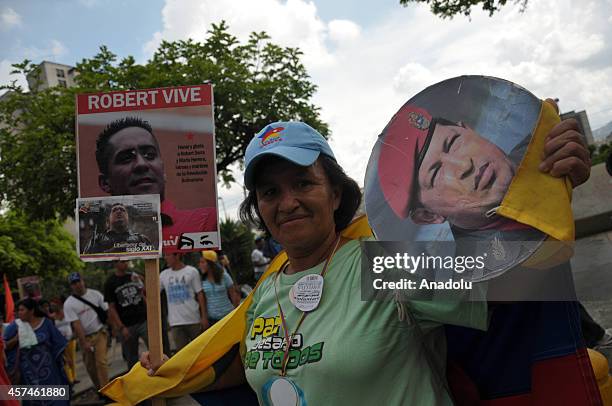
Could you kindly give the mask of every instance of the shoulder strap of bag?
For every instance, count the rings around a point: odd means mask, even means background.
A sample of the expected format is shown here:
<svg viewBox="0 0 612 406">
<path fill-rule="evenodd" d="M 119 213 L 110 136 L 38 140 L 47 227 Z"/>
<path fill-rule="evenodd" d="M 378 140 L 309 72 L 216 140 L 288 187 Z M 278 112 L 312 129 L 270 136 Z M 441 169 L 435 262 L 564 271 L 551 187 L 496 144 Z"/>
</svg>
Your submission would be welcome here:
<svg viewBox="0 0 612 406">
<path fill-rule="evenodd" d="M 103 312 L 105 311 L 100 307 L 95 305 L 89 301 L 79 296 L 73 295 L 71 296 L 84 303 L 92 308 L 96 313 Z"/>
</svg>

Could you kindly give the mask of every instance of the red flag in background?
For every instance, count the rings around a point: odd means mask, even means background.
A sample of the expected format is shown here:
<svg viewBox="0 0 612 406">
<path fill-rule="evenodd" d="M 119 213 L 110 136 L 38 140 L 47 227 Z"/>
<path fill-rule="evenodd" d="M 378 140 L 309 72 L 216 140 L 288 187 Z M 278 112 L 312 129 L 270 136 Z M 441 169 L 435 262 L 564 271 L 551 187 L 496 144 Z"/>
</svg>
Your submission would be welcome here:
<svg viewBox="0 0 612 406">
<path fill-rule="evenodd" d="M 8 323 L 12 322 L 14 319 L 14 310 L 15 306 L 14 303 L 9 284 L 5 273 L 3 279 L 5 295 L 5 322 Z"/>
</svg>

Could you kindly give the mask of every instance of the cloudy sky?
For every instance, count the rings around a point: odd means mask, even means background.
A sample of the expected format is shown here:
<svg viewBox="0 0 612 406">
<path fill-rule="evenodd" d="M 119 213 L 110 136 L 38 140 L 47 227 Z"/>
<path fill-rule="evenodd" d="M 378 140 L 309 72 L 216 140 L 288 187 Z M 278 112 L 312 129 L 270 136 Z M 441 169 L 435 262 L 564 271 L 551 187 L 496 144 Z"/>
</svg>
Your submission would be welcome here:
<svg viewBox="0 0 612 406">
<path fill-rule="evenodd" d="M 361 185 L 371 148 L 378 134 L 397 109 L 412 96 L 426 87 L 447 78 L 464 74 L 480 74 L 500 77 L 524 86 L 540 98 L 557 97 L 562 111 L 586 109 L 593 130 L 612 120 L 612 0 L 530 0 L 523 14 L 512 2 L 492 18 L 479 10 L 474 10 L 471 19 L 460 16 L 450 20 L 442 20 L 432 15 L 425 5 L 399 6 L 399 0 L 182 0 L 113 1 L 91 0 L 0 0 L 0 84 L 9 81 L 10 65 L 26 58 L 36 61 L 49 60 L 71 65 L 94 54 L 103 43 L 121 57 L 132 55 L 140 62 L 147 61 L 162 39 L 203 39 L 210 24 L 225 19 L 234 34 L 243 40 L 250 32 L 265 30 L 275 43 L 300 47 L 304 52 L 303 60 L 318 90 L 314 102 L 321 106 L 323 119 L 329 123 L 332 131 L 332 146 L 341 164 Z M 233 217 L 241 197 L 241 188 L 235 187 L 230 190 L 220 189 L 228 214 Z"/>
</svg>

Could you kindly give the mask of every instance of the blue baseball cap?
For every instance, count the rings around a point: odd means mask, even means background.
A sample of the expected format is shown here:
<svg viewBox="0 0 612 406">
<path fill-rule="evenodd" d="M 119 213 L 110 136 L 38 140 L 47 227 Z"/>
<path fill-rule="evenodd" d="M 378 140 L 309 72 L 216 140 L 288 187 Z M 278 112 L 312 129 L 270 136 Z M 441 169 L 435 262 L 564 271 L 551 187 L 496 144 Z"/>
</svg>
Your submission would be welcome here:
<svg viewBox="0 0 612 406">
<path fill-rule="evenodd" d="M 292 162 L 300 166 L 308 166 L 313 164 L 322 153 L 336 160 L 331 148 L 324 137 L 314 129 L 304 122 L 276 122 L 268 125 L 253 137 L 246 150 L 245 157 L 245 166 L 244 183 L 249 191 L 254 191 L 254 170 L 258 161 L 268 155 L 274 155 Z"/>
<path fill-rule="evenodd" d="M 74 272 L 70 274 L 68 279 L 70 284 L 81 281 L 81 276 L 78 272 Z"/>
</svg>

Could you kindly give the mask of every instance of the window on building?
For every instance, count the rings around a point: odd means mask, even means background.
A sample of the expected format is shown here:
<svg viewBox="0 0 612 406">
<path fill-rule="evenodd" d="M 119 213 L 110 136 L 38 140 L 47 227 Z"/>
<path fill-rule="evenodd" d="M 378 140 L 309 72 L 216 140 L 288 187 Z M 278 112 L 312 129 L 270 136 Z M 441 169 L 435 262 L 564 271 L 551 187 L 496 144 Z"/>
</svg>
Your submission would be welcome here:
<svg viewBox="0 0 612 406">
<path fill-rule="evenodd" d="M 62 87 L 67 87 L 67 82 L 65 80 L 59 79 L 58 80 L 58 85 Z"/>
<path fill-rule="evenodd" d="M 65 77 L 65 73 L 63 69 L 56 69 L 57 77 L 65 78 L 63 77 Z"/>
</svg>

